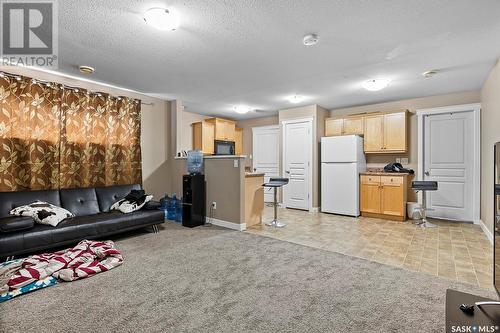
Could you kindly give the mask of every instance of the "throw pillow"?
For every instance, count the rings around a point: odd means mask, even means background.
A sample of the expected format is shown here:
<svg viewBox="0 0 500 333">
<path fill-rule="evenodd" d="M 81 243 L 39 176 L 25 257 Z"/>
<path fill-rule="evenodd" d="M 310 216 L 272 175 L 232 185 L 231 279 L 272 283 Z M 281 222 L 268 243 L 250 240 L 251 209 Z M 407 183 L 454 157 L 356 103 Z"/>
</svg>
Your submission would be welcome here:
<svg viewBox="0 0 500 333">
<path fill-rule="evenodd" d="M 123 213 L 130 213 L 141 209 L 145 204 L 151 200 L 152 200 L 153 196 L 151 195 L 145 195 L 140 198 L 136 200 L 131 200 L 126 198 L 122 199 L 115 203 L 111 206 L 110 210 L 118 210 L 122 212 Z"/>
<path fill-rule="evenodd" d="M 35 221 L 35 222 L 46 225 L 56 226 L 62 221 L 67 218 L 74 217 L 74 214 L 65 209 L 61 207 L 56 206 L 46 202 L 41 201 L 37 201 L 28 205 L 17 207 L 10 211 L 10 215 L 32 217 Z"/>
</svg>

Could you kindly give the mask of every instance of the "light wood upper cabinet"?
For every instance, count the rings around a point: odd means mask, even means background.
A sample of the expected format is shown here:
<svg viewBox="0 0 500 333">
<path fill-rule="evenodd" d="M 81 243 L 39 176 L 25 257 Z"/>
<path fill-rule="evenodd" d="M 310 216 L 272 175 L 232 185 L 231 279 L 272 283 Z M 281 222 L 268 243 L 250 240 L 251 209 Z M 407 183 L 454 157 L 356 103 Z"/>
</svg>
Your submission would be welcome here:
<svg viewBox="0 0 500 333">
<path fill-rule="evenodd" d="M 338 136 L 343 135 L 344 119 L 341 119 L 329 118 L 325 120 L 325 136 Z"/>
<path fill-rule="evenodd" d="M 364 120 L 364 151 L 368 153 L 369 152 L 380 152 L 383 148 L 383 124 L 384 120 L 383 115 L 375 115 L 373 116 L 366 116 Z"/>
<path fill-rule="evenodd" d="M 238 155 L 242 155 L 243 145 L 243 129 L 239 128 L 236 128 L 235 133 L 235 154 Z"/>
<path fill-rule="evenodd" d="M 343 134 L 346 135 L 363 135 L 364 133 L 364 119 L 363 115 L 358 117 L 349 117 L 344 119 L 343 122 Z"/>
<path fill-rule="evenodd" d="M 401 112 L 399 113 L 390 113 L 384 115 L 384 150 L 389 151 L 406 151 L 407 147 L 406 122 L 406 112 Z"/>
<path fill-rule="evenodd" d="M 206 120 L 206 122 L 213 123 L 215 127 L 215 140 L 228 141 L 235 141 L 235 130 L 236 132 L 235 122 L 231 120 L 224 119 L 218 118 L 211 118 Z"/>
<path fill-rule="evenodd" d="M 391 153 L 400 152 L 402 153 L 407 151 L 407 111 L 402 112 L 388 113 L 369 115 L 365 116 L 364 133 L 364 145 L 366 153 Z"/>
<path fill-rule="evenodd" d="M 205 121 L 200 121 L 202 122 L 197 122 L 192 124 L 193 136 L 193 150 L 201 150 L 204 154 L 209 155 L 214 155 L 214 139 L 215 127 L 213 123 Z"/>
</svg>

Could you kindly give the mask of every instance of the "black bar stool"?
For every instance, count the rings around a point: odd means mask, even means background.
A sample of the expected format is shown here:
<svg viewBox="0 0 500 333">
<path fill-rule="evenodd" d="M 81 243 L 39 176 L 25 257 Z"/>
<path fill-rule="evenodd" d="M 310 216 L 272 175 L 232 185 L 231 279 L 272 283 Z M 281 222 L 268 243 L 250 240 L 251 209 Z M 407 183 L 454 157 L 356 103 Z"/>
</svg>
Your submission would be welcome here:
<svg viewBox="0 0 500 333">
<path fill-rule="evenodd" d="M 434 191 L 438 190 L 438 183 L 435 181 L 412 181 L 412 190 L 417 192 L 422 191 L 422 205 L 420 209 L 421 219 L 420 221 L 416 222 L 416 224 L 422 226 L 420 227 L 424 227 L 431 228 L 436 227 L 436 225 L 427 221 L 426 216 L 426 212 L 430 209 L 427 209 L 426 204 L 426 191 Z"/>
<path fill-rule="evenodd" d="M 277 210 L 278 206 L 277 197 L 277 189 L 289 183 L 289 179 L 287 178 L 270 178 L 269 182 L 262 185 L 264 187 L 269 187 L 274 189 L 274 200 L 273 204 L 274 208 L 274 218 L 271 223 L 266 223 L 267 226 L 273 226 L 271 227 L 281 228 L 285 226 L 286 226 L 286 224 L 279 222 L 277 216 Z"/>
</svg>

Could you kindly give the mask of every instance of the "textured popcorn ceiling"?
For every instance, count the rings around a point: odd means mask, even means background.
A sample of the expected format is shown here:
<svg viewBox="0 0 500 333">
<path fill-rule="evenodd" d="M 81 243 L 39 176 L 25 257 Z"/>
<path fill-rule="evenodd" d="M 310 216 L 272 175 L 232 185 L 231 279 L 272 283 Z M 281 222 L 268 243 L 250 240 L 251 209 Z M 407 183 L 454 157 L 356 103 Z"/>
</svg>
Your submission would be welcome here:
<svg viewBox="0 0 500 333">
<path fill-rule="evenodd" d="M 297 94 L 309 96 L 302 104 L 316 103 L 328 108 L 341 107 L 453 92 L 480 89 L 489 71 L 500 54 L 500 0 L 374 0 L 370 1 L 352 0 L 197 0 L 140 1 L 126 0 L 59 0 L 60 72 L 79 76 L 76 66 L 83 64 L 96 67 L 92 79 L 133 89 L 168 99 L 182 99 L 187 107 L 187 111 L 241 118 L 264 116 L 294 105 L 285 100 L 286 96 Z M 154 6 L 172 7 L 181 14 L 181 26 L 176 32 L 163 32 L 145 24 L 142 19 L 142 12 Z M 394 81 L 385 91 L 367 92 L 360 85 L 363 81 L 375 77 L 388 77 Z M 240 116 L 230 110 L 234 104 L 247 104 L 262 111 Z M 320 35 L 320 43 L 313 47 L 302 46 L 302 37 L 311 31 Z M 433 68 L 441 69 L 442 73 L 431 79 L 424 79 L 420 73 Z"/>
</svg>

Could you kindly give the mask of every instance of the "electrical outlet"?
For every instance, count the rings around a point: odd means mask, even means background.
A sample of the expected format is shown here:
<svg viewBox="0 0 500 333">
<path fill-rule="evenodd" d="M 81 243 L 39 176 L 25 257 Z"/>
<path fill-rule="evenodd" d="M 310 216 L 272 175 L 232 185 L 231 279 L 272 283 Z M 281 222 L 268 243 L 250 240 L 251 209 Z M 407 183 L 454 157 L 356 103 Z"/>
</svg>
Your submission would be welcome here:
<svg viewBox="0 0 500 333">
<path fill-rule="evenodd" d="M 217 203 L 216 202 L 212 202 L 212 205 L 211 205 L 213 209 L 217 209 Z"/>
<path fill-rule="evenodd" d="M 396 160 L 396 163 L 401 163 L 401 159 L 400 158 L 396 158 L 395 162 Z"/>
<path fill-rule="evenodd" d="M 239 166 L 239 160 L 237 159 L 236 158 L 233 162 L 233 164 L 234 168 L 238 168 Z"/>
<path fill-rule="evenodd" d="M 409 159 L 407 158 L 401 158 L 401 162 L 400 163 L 404 165 L 408 165 L 409 161 Z"/>
</svg>

